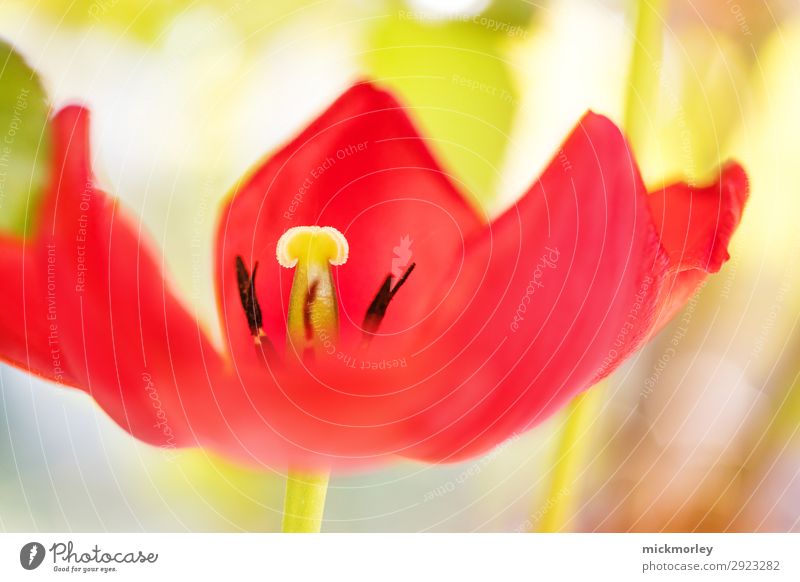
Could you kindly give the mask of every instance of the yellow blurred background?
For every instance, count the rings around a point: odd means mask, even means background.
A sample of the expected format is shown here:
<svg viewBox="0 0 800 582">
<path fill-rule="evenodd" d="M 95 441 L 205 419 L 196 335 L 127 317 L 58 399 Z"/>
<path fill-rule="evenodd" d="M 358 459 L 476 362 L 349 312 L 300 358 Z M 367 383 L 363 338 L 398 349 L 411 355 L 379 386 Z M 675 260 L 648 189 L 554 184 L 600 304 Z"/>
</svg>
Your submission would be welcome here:
<svg viewBox="0 0 800 582">
<path fill-rule="evenodd" d="M 638 3 L 626 0 L 270 0 L 141 2 L 137 0 L 0 1 L 0 34 L 39 72 L 55 107 L 78 100 L 92 108 L 95 168 L 103 188 L 119 196 L 156 238 L 180 293 L 211 330 L 217 328 L 211 275 L 213 233 L 218 206 L 230 185 L 262 156 L 291 136 L 354 80 L 367 75 L 396 90 L 433 143 L 436 152 L 476 204 L 493 214 L 510 205 L 546 164 L 569 129 L 588 108 L 623 122 Z M 748 169 L 753 194 L 727 264 L 652 343 L 636 355 L 599 390 L 593 414 L 580 436 L 588 450 L 563 492 L 573 506 L 562 529 L 586 531 L 800 531 L 800 333 L 800 228 L 800 5 L 775 0 L 661 1 L 662 47 L 652 64 L 658 88 L 635 152 L 649 185 L 677 178 L 702 182 L 724 159 L 736 158 Z M 121 431 L 84 395 L 60 389 L 12 369 L 0 367 L 0 531 L 275 531 L 279 528 L 284 477 L 236 467 L 203 451 L 163 451 L 140 444 Z M 480 459 L 458 465 L 432 466 L 402 462 L 376 471 L 332 478 L 324 531 L 534 531 L 555 500 L 549 488 L 559 432 L 565 413 Z"/>
</svg>

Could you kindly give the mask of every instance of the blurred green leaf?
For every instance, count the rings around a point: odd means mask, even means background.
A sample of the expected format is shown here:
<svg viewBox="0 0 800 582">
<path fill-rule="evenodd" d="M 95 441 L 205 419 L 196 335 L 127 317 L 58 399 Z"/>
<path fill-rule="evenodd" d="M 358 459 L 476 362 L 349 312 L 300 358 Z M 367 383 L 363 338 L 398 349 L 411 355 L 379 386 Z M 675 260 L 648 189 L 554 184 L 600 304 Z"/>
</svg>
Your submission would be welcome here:
<svg viewBox="0 0 800 582">
<path fill-rule="evenodd" d="M 38 76 L 8 44 L 0 41 L 0 231 L 23 235 L 30 231 L 32 224 L 26 217 L 33 215 L 47 179 L 50 155 L 50 141 L 47 126 L 49 108 L 46 95 Z"/>
<path fill-rule="evenodd" d="M 280 500 L 285 487 L 284 477 L 278 473 L 234 464 L 204 449 L 183 449 L 179 450 L 164 450 L 154 457 L 160 461 L 153 464 L 148 474 L 161 499 L 178 519 L 192 529 L 215 531 L 225 530 L 266 531 L 278 531 L 281 523 Z"/>
<path fill-rule="evenodd" d="M 719 165 L 726 160 L 733 133 L 742 122 L 743 108 L 746 104 L 753 84 L 747 77 L 748 69 L 746 55 L 734 39 L 718 33 L 713 34 L 699 28 L 684 31 L 678 38 L 668 38 L 665 42 L 663 63 L 659 69 L 662 79 L 659 84 L 658 97 L 645 114 L 643 121 L 645 130 L 636 144 L 635 151 L 647 183 L 653 184 L 676 179 L 686 179 L 698 184 L 714 179 Z"/>
<path fill-rule="evenodd" d="M 115 29 L 147 41 L 155 40 L 175 15 L 186 9 L 190 2 L 184 1 L 143 3 L 138 0 L 76 0 L 66 3 L 61 0 L 43 0 L 36 5 L 36 9 L 49 16 L 61 25 L 63 24 L 83 27 L 96 26 Z"/>
<path fill-rule="evenodd" d="M 800 240 L 796 218 L 800 210 L 800 199 L 797 195 L 800 173 L 797 153 L 800 149 L 800 110 L 796 107 L 800 96 L 800 76 L 797 72 L 797 63 L 800 58 L 800 18 L 778 27 L 757 51 L 758 58 L 751 71 L 746 86 L 753 96 L 745 102 L 744 123 L 738 128 L 731 151 L 747 170 L 752 191 L 744 219 L 733 242 L 736 254 L 742 257 L 736 269 L 750 278 L 741 287 L 741 302 L 753 322 L 748 329 L 752 330 L 761 358 L 754 358 L 748 369 L 749 374 L 760 374 L 770 382 L 769 396 L 773 407 L 766 416 L 770 421 L 765 440 L 773 449 L 781 450 L 790 440 L 794 448 L 800 446 L 800 368 L 798 361 L 800 342 L 795 316 L 800 310 L 800 272 L 797 268 Z M 743 322 L 742 316 L 737 319 L 737 326 Z"/>
<path fill-rule="evenodd" d="M 508 136 L 518 104 L 518 96 L 499 46 L 503 41 L 513 40 L 512 31 L 523 34 L 524 29 L 519 25 L 489 20 L 483 25 L 473 19 L 444 23 L 417 20 L 410 10 L 397 10 L 379 24 L 372 32 L 370 48 L 366 53 L 366 68 L 376 81 L 395 90 L 420 126 L 430 145 L 447 170 L 454 174 L 454 179 L 462 181 L 462 188 L 478 205 L 490 203 L 495 195 L 495 187 L 508 142 Z"/>
<path fill-rule="evenodd" d="M 314 5 L 314 0 L 271 0 L 267 2 L 259 2 L 252 0 L 172 0 L 168 2 L 143 2 L 139 0 L 76 0 L 66 3 L 62 0 L 40 0 L 35 8 L 56 22 L 82 28 L 96 27 L 114 31 L 118 35 L 127 36 L 145 43 L 154 43 L 163 40 L 166 31 L 176 18 L 199 16 L 195 28 L 199 38 L 221 27 L 232 25 L 241 29 L 243 43 L 264 31 L 270 31 L 275 24 L 293 13 L 302 11 L 306 7 Z M 326 0 L 325 5 L 337 0 Z"/>
<path fill-rule="evenodd" d="M 518 26 L 524 29 L 528 27 L 537 9 L 542 7 L 532 2 L 521 2 L 518 0 L 493 0 L 486 9 L 482 16 L 495 21 L 506 23 L 510 26 Z"/>
</svg>

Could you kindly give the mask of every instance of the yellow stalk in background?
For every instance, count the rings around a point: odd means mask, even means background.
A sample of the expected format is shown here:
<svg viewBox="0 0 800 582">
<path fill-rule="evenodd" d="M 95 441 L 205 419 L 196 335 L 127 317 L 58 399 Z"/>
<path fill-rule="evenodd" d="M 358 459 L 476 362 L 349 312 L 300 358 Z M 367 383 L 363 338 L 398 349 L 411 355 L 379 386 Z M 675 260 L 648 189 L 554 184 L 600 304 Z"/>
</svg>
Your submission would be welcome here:
<svg viewBox="0 0 800 582">
<path fill-rule="evenodd" d="M 566 410 L 566 417 L 562 427 L 552 472 L 552 478 L 543 507 L 547 508 L 538 524 L 533 520 L 534 528 L 541 532 L 553 532 L 566 531 L 573 514 L 580 491 L 576 481 L 585 458 L 589 442 L 588 436 L 598 409 L 602 388 L 602 383 L 575 398 Z M 663 38 L 662 33 L 662 0 L 639 0 L 635 33 L 626 98 L 624 127 L 634 151 L 645 144 L 654 124 L 650 112 L 658 97 L 659 77 Z"/>
<path fill-rule="evenodd" d="M 663 38 L 662 33 L 662 12 L 664 0 L 639 0 L 633 50 L 631 59 L 623 125 L 634 151 L 638 151 L 647 141 L 647 136 L 654 130 L 653 110 L 658 98 Z"/>
<path fill-rule="evenodd" d="M 589 440 L 587 436 L 592 427 L 592 421 L 599 407 L 605 383 L 600 384 L 574 398 L 567 408 L 559 437 L 548 494 L 543 507 L 548 509 L 539 511 L 542 516 L 538 523 L 533 524 L 539 532 L 555 532 L 564 531 L 572 517 L 577 499 L 575 482 L 586 457 Z"/>
</svg>

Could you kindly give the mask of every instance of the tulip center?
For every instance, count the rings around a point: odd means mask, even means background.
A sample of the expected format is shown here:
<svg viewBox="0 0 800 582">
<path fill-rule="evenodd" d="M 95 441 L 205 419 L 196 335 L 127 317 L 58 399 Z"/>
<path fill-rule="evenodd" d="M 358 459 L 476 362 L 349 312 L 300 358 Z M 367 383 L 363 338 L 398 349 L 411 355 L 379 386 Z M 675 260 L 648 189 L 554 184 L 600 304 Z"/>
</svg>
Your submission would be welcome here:
<svg viewBox="0 0 800 582">
<path fill-rule="evenodd" d="M 343 234 L 333 227 L 302 226 L 290 228 L 282 235 L 277 243 L 276 254 L 279 265 L 295 269 L 290 295 L 287 321 L 288 341 L 299 354 L 320 351 L 324 342 L 338 335 L 338 305 L 330 267 L 341 265 L 347 261 L 349 249 L 347 241 Z"/>
<path fill-rule="evenodd" d="M 303 358 L 322 352 L 337 340 L 339 331 L 338 304 L 330 267 L 344 264 L 348 260 L 349 246 L 345 236 L 333 227 L 303 226 L 290 228 L 279 238 L 276 249 L 276 259 L 281 266 L 295 270 L 290 294 L 287 321 L 287 346 Z M 264 331 L 261 308 L 256 292 L 257 260 L 250 273 L 242 256 L 236 256 L 236 273 L 239 294 L 250 332 L 257 347 L 261 348 L 268 360 L 275 358 L 277 352 Z M 388 274 L 368 307 L 362 325 L 363 336 L 362 347 L 366 348 L 377 333 L 386 314 L 389 305 L 416 266 L 413 262 L 399 278 Z"/>
</svg>

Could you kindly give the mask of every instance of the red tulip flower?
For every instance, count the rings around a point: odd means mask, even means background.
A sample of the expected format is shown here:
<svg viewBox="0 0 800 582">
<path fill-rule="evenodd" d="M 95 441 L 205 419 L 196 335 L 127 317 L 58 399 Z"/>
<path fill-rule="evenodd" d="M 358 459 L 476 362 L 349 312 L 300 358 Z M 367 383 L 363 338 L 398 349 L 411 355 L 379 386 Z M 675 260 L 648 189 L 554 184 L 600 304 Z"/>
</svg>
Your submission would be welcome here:
<svg viewBox="0 0 800 582">
<path fill-rule="evenodd" d="M 239 183 L 221 215 L 216 246 L 216 285 L 224 345 L 215 345 L 165 279 L 159 255 L 122 207 L 97 188 L 90 166 L 88 112 L 68 106 L 52 118 L 55 164 L 32 239 L 0 238 L 0 357 L 40 376 L 87 391 L 120 426 L 139 439 L 163 447 L 201 446 L 251 464 L 322 468 L 370 465 L 398 456 L 429 462 L 456 461 L 478 454 L 545 419 L 567 401 L 608 374 L 663 326 L 705 279 L 726 261 L 728 243 L 740 219 L 748 188 L 744 171 L 736 164 L 725 165 L 715 183 L 700 188 L 679 183 L 647 193 L 630 148 L 620 130 L 605 117 L 589 113 L 578 124 L 542 176 L 511 209 L 494 219 L 475 209 L 435 159 L 403 108 L 391 95 L 365 82 L 350 89 L 311 125 Z"/>
</svg>

